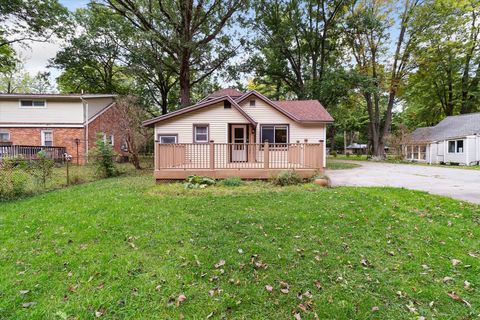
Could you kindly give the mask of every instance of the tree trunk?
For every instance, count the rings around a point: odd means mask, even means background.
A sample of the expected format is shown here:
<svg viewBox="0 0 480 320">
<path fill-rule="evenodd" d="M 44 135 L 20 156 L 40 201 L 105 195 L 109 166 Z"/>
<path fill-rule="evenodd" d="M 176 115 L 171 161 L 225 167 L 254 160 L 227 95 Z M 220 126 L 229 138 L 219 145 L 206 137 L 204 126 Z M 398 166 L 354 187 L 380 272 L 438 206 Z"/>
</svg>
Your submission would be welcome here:
<svg viewBox="0 0 480 320">
<path fill-rule="evenodd" d="M 180 86 L 181 106 L 186 107 L 191 104 L 191 95 L 190 97 L 191 92 L 190 87 L 191 83 L 190 78 L 190 51 L 186 48 L 182 51 L 181 58 L 180 72 L 179 81 Z"/>
</svg>

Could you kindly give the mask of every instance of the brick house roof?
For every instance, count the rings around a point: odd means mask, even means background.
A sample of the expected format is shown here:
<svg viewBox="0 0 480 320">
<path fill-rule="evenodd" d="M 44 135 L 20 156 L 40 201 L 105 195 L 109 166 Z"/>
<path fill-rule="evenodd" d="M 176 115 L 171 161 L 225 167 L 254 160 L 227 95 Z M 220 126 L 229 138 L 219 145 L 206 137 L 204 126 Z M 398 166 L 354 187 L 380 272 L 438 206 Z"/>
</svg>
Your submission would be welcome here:
<svg viewBox="0 0 480 320">
<path fill-rule="evenodd" d="M 157 122 L 182 114 L 208 106 L 222 98 L 228 98 L 238 107 L 237 109 L 243 113 L 243 109 L 238 106 L 238 104 L 252 96 L 256 96 L 257 98 L 261 99 L 278 111 L 294 121 L 302 123 L 316 123 L 333 122 L 334 120 L 325 108 L 321 104 L 318 100 L 299 100 L 277 101 L 273 101 L 254 90 L 243 93 L 237 89 L 229 88 L 225 88 L 217 91 L 209 95 L 196 104 L 146 121 L 142 124 L 145 126 L 150 126 Z M 256 121 L 248 116 L 250 122 L 254 123 Z"/>
<path fill-rule="evenodd" d="M 276 105 L 287 112 L 291 114 L 300 121 L 318 121 L 333 122 L 333 118 L 321 104 L 318 100 L 286 100 L 284 101 L 273 101 Z"/>
</svg>

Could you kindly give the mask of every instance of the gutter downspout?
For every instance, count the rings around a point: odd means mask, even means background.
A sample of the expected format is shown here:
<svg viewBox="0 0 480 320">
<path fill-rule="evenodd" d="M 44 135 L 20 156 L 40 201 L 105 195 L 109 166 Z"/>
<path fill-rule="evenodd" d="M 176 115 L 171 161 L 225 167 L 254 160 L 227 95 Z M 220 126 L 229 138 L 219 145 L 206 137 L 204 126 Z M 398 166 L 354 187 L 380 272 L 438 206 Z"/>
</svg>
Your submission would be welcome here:
<svg viewBox="0 0 480 320">
<path fill-rule="evenodd" d="M 84 111 L 85 131 L 85 159 L 86 163 L 88 163 L 89 143 L 88 137 L 89 135 L 89 125 L 88 121 L 89 117 L 89 106 L 87 101 L 85 99 L 84 101 L 83 94 L 80 98 L 84 107 Z"/>
</svg>

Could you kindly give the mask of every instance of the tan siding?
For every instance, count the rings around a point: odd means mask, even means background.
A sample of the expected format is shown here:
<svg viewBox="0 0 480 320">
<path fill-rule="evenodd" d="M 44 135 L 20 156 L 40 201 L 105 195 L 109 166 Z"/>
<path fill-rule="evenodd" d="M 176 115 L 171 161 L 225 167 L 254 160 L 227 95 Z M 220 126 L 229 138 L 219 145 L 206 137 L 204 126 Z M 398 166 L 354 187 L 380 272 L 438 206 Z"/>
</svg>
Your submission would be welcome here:
<svg viewBox="0 0 480 320">
<path fill-rule="evenodd" d="M 81 101 L 49 101 L 47 98 L 47 104 L 46 108 L 20 108 L 19 103 L 19 99 L 12 100 L 0 100 L 0 123 L 4 122 L 15 123 L 83 123 L 83 107 Z"/>
<path fill-rule="evenodd" d="M 256 105 L 252 107 L 249 104 L 249 98 L 240 105 L 244 111 L 252 117 L 259 125 L 264 124 L 290 124 L 290 143 L 293 143 L 297 141 L 303 142 L 306 138 L 308 141 L 317 143 L 321 140 L 325 139 L 325 124 L 300 124 L 292 120 L 261 100 L 256 99 Z M 260 130 L 257 130 L 257 141 L 260 141 Z"/>
<path fill-rule="evenodd" d="M 178 134 L 178 143 L 193 143 L 193 124 L 209 124 L 210 136 L 210 140 L 213 140 L 217 143 L 227 143 L 227 129 L 228 123 L 248 123 L 248 121 L 236 110 L 233 107 L 229 109 L 224 109 L 223 102 L 212 106 L 167 120 L 157 123 L 155 130 L 156 133 L 155 138 L 159 133 Z"/>
<path fill-rule="evenodd" d="M 104 108 L 113 102 L 113 98 L 90 98 L 85 100 L 88 104 L 88 110 L 89 120 Z"/>
</svg>

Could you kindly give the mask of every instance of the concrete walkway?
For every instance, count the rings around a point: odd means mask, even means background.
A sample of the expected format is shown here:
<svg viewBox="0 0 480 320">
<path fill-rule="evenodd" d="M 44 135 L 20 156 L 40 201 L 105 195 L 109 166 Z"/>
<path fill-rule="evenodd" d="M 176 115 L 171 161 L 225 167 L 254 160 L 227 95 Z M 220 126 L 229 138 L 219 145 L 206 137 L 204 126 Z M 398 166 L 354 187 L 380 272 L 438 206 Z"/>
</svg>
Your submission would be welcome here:
<svg viewBox="0 0 480 320">
<path fill-rule="evenodd" d="M 454 168 L 430 166 L 401 164 L 380 163 L 365 161 L 344 161 L 360 165 L 361 167 L 352 169 L 338 170 L 327 170 L 326 174 L 330 177 L 333 186 L 381 186 L 402 187 L 410 189 L 425 191 L 434 194 L 441 195 L 480 204 L 480 170 L 473 170 Z"/>
</svg>

